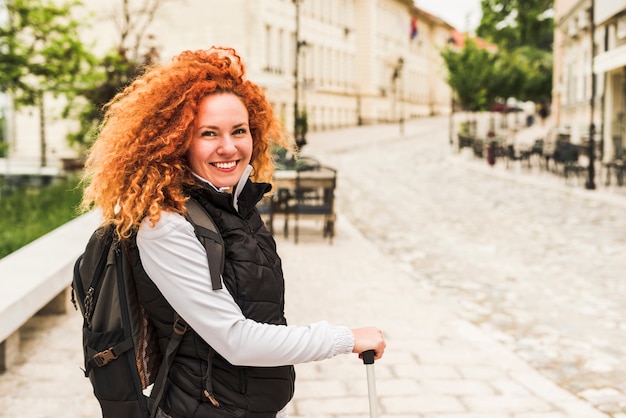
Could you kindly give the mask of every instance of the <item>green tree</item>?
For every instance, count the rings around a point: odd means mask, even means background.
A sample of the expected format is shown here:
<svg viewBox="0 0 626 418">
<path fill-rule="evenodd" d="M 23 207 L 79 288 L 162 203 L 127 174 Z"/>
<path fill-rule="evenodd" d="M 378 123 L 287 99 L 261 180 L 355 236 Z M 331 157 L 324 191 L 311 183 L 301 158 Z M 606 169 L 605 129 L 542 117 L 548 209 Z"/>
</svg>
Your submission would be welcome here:
<svg viewBox="0 0 626 418">
<path fill-rule="evenodd" d="M 500 50 L 494 54 L 494 62 L 492 86 L 494 97 L 503 98 L 516 97 L 520 96 L 522 86 L 524 82 L 525 76 L 524 72 L 518 62 L 518 56 L 514 52 L 510 52 L 506 50 Z"/>
<path fill-rule="evenodd" d="M 522 100 L 529 100 L 538 102 L 548 101 L 551 95 L 553 78 L 553 56 L 552 52 L 546 51 L 528 46 L 519 48 L 515 51 L 517 67 L 524 75 L 520 91 L 517 97 Z"/>
<path fill-rule="evenodd" d="M 494 98 L 493 86 L 494 74 L 494 55 L 487 50 L 478 48 L 475 42 L 467 37 L 464 48 L 458 50 L 447 46 L 441 53 L 448 72 L 447 81 L 454 93 L 459 104 L 464 110 L 471 111 L 485 110 Z"/>
<path fill-rule="evenodd" d="M 55 96 L 72 94 L 78 76 L 85 71 L 93 57 L 79 38 L 79 22 L 72 17 L 71 9 L 82 4 L 77 0 L 59 5 L 49 0 L 5 0 L 4 5 L 6 11 L 5 20 L 0 25 L 0 91 L 11 95 L 15 108 L 26 106 L 35 106 L 39 109 L 40 125 L 40 165 L 45 166 L 47 162 L 46 157 L 45 107 L 44 100 L 47 93 Z"/>
<path fill-rule="evenodd" d="M 103 106 L 109 101 L 143 71 L 145 67 L 157 61 L 159 57 L 159 52 L 157 46 L 153 44 L 154 38 L 149 34 L 148 30 L 158 11 L 167 0 L 145 0 L 139 3 L 131 0 L 120 0 L 117 10 L 108 18 L 118 30 L 117 38 L 111 50 L 104 56 L 98 59 L 91 72 L 83 78 L 82 88 L 76 90 L 71 104 L 64 111 L 65 117 L 74 117 L 78 119 L 80 125 L 77 131 L 70 133 L 68 137 L 70 144 L 86 149 L 93 143 L 97 136 L 98 127 L 103 117 Z"/>
<path fill-rule="evenodd" d="M 497 95 L 503 98 L 514 97 L 518 99 L 542 102 L 550 98 L 552 87 L 552 54 L 554 23 L 553 16 L 554 0 L 481 0 L 482 16 L 476 35 L 498 44 L 495 73 L 497 82 Z"/>
<path fill-rule="evenodd" d="M 157 55 L 156 50 L 138 59 L 129 58 L 128 50 L 121 48 L 110 52 L 103 57 L 93 66 L 92 70 L 83 80 L 82 87 L 73 92 L 72 100 L 64 110 L 63 116 L 69 118 L 77 118 L 80 127 L 75 131 L 68 134 L 68 140 L 70 144 L 84 149 L 88 148 L 96 138 L 99 125 L 103 116 L 103 106 L 133 80 L 143 69 L 147 65 L 155 61 Z"/>
<path fill-rule="evenodd" d="M 531 46 L 546 51 L 552 51 L 554 24 L 552 16 L 554 0 L 481 0 L 482 14 L 481 21 L 476 31 L 476 35 L 491 41 L 497 44 L 502 48 L 513 50 L 523 46 Z"/>
</svg>

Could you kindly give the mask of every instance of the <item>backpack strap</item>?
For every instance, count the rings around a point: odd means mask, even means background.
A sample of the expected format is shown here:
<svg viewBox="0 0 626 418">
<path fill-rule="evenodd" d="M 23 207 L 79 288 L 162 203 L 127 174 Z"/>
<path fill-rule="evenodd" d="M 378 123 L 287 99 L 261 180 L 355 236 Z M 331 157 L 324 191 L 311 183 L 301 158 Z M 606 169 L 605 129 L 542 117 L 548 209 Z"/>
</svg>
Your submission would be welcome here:
<svg viewBox="0 0 626 418">
<path fill-rule="evenodd" d="M 186 203 L 186 219 L 193 225 L 197 237 L 205 248 L 207 256 L 213 290 L 222 289 L 221 275 L 224 264 L 224 243 L 217 227 L 208 212 L 195 199 L 189 199 Z M 167 346 L 150 396 L 147 400 L 151 418 L 154 418 L 165 391 L 167 377 L 176 353 L 185 333 L 189 329 L 187 324 L 176 312 L 173 327 L 173 332 Z"/>
<path fill-rule="evenodd" d="M 188 221 L 193 225 L 197 237 L 205 248 L 207 256 L 213 290 L 222 289 L 221 275 L 224 265 L 224 243 L 220 233 L 212 218 L 201 204 L 191 197 L 185 204 L 187 210 L 185 216 Z"/>
<path fill-rule="evenodd" d="M 160 367 L 149 398 L 147 398 L 148 406 L 150 413 L 150 418 L 155 418 L 158 407 L 165 391 L 166 381 L 168 374 L 176 353 L 184 335 L 188 329 L 187 323 L 175 312 L 175 320 L 173 326 L 173 332 L 166 349 L 163 358 L 163 360 Z"/>
</svg>

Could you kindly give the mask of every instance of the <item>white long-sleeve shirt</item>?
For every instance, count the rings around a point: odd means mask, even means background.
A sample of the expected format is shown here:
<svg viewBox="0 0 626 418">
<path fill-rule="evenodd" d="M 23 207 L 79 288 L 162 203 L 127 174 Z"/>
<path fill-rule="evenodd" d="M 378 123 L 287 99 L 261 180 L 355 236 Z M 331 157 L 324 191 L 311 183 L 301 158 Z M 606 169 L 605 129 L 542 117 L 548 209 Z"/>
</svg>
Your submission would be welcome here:
<svg viewBox="0 0 626 418">
<path fill-rule="evenodd" d="M 270 367 L 294 364 L 326 359 L 339 354 L 350 353 L 354 345 L 353 334 L 349 328 L 330 324 L 324 321 L 304 326 L 285 326 L 259 323 L 245 317 L 227 289 L 212 290 L 206 251 L 195 235 L 193 227 L 182 215 L 163 211 L 160 219 L 153 228 L 147 219 L 143 221 L 137 235 L 137 243 L 143 267 L 169 303 L 204 340 L 233 365 Z"/>
</svg>

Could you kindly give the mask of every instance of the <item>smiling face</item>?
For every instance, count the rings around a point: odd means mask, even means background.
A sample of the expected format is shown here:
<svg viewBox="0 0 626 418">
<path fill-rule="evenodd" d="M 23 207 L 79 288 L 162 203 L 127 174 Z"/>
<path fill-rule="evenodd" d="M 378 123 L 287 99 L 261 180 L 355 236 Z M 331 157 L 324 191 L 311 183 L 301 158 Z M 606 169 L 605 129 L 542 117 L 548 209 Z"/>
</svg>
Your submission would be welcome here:
<svg viewBox="0 0 626 418">
<path fill-rule="evenodd" d="M 207 96 L 201 101 L 195 121 L 192 140 L 187 156 L 190 167 L 194 173 L 209 181 L 216 187 L 232 187 L 236 185 L 251 160 L 253 142 L 249 126 L 249 117 L 246 107 L 239 97 L 231 93 L 220 93 Z"/>
</svg>

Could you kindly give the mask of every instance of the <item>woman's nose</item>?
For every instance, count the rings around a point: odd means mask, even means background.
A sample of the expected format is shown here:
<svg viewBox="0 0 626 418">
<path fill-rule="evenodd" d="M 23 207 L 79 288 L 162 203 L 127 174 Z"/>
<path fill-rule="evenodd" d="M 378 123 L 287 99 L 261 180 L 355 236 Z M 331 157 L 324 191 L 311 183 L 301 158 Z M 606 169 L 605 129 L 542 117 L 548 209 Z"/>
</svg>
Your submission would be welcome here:
<svg viewBox="0 0 626 418">
<path fill-rule="evenodd" d="M 233 139 L 230 135 L 225 135 L 222 139 L 218 148 L 217 152 L 220 154 L 228 154 L 232 153 L 236 151 L 236 148 L 235 143 Z"/>
</svg>

